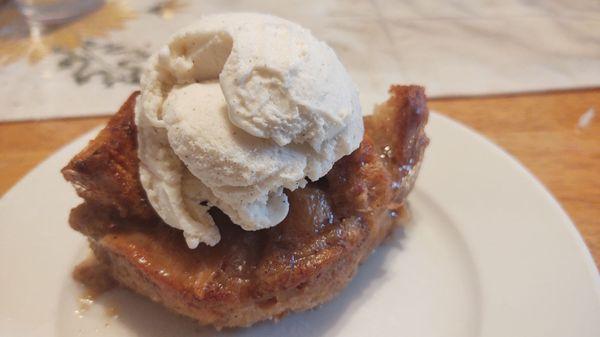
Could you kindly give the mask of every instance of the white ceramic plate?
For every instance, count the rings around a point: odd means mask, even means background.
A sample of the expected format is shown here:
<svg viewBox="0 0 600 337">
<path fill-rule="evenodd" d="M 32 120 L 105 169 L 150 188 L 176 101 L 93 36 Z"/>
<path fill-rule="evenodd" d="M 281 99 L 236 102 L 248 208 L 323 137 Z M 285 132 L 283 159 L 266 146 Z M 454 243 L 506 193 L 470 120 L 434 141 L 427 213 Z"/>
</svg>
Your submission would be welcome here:
<svg viewBox="0 0 600 337">
<path fill-rule="evenodd" d="M 600 281 L 598 272 L 582 240 L 566 214 L 540 183 L 511 157 L 477 134 L 437 114 L 432 114 L 428 130 L 432 140 L 417 186 L 409 197 L 414 217 L 410 226 L 387 242 L 360 268 L 357 276 L 338 298 L 316 310 L 288 316 L 277 324 L 263 323 L 248 329 L 225 331 L 224 335 L 263 336 L 502 336 L 544 336 L 600 336 Z M 193 322 L 170 313 L 159 306 L 124 290 L 117 290 L 105 294 L 87 309 L 78 302 L 83 291 L 69 276 L 73 266 L 87 254 L 86 240 L 67 226 L 68 210 L 79 202 L 72 188 L 60 177 L 59 170 L 94 134 L 90 133 L 64 148 L 37 167 L 1 199 L 0 210 L 0 336 L 196 336 L 215 335 L 215 330 L 196 327 Z"/>
</svg>

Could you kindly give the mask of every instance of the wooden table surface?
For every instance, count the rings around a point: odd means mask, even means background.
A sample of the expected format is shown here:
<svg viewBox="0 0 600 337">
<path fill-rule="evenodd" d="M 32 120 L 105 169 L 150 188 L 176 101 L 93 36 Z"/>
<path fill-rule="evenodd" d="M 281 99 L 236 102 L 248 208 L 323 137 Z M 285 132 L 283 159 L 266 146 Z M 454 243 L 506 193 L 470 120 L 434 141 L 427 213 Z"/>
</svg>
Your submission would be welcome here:
<svg viewBox="0 0 600 337">
<path fill-rule="evenodd" d="M 516 157 L 541 180 L 560 202 L 577 225 L 597 262 L 600 262 L 600 88 L 596 89 L 487 97 L 436 99 L 430 101 L 430 108 L 449 116 L 473 128 L 486 136 Z M 108 118 L 85 118 L 34 122 L 0 123 L 0 196 L 4 193 L 32 168 L 59 148 L 92 128 L 104 123 Z M 591 108 L 599 113 L 585 126 L 579 125 L 580 117 Z"/>
</svg>

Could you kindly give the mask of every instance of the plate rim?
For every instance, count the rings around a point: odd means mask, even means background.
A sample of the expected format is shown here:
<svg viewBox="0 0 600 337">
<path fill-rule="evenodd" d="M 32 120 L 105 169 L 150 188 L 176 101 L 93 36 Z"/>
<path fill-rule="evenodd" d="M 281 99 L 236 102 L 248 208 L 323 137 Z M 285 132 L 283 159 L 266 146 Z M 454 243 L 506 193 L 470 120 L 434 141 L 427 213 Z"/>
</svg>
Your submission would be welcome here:
<svg viewBox="0 0 600 337">
<path fill-rule="evenodd" d="M 544 202 L 560 213 L 560 224 L 568 226 L 569 237 L 564 240 L 575 240 L 577 252 L 577 259 L 582 261 L 594 287 L 591 291 L 595 292 L 597 301 L 600 303 L 600 275 L 598 272 L 598 268 L 583 238 L 574 223 L 558 201 L 541 181 L 525 166 L 516 158 L 495 143 L 473 129 L 442 114 L 432 111 L 431 118 L 439 120 L 449 124 L 467 134 L 470 139 L 475 139 L 488 149 L 494 148 L 496 153 L 501 155 L 503 160 L 508 159 L 511 166 L 526 176 L 537 194 L 543 195 Z M 12 196 L 24 183 L 33 173 L 43 169 L 49 162 L 56 160 L 56 156 L 64 155 L 66 152 L 73 151 L 80 148 L 81 144 L 93 137 L 104 125 L 93 128 L 60 148 L 42 161 L 32 169 L 8 190 L 0 199 L 0 206 L 4 203 L 7 198 Z"/>
<path fill-rule="evenodd" d="M 596 263 L 592 254 L 576 224 L 562 205 L 554 195 L 542 181 L 525 165 L 518 159 L 501 146 L 477 131 L 473 128 L 441 113 L 434 110 L 430 110 L 431 114 L 437 118 L 458 128 L 467 133 L 472 137 L 483 143 L 490 148 L 492 148 L 510 162 L 512 166 L 523 173 L 532 181 L 533 185 L 553 208 L 557 209 L 562 217 L 561 222 L 566 225 L 572 238 L 577 242 L 577 246 L 582 257 L 585 261 L 589 271 L 594 273 L 591 275 L 595 281 L 598 299 L 600 300 L 600 271 L 599 267 Z"/>
</svg>

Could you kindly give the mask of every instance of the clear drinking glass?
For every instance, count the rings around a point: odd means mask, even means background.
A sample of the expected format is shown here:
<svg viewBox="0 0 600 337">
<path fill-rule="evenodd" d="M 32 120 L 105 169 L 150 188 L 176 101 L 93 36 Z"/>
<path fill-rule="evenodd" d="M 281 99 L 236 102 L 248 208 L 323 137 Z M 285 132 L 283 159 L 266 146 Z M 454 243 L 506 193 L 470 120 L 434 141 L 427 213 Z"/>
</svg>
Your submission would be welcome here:
<svg viewBox="0 0 600 337">
<path fill-rule="evenodd" d="M 101 6 L 104 2 L 104 0 L 15 0 L 16 3 L 21 12 L 28 20 L 44 25 L 48 25 L 59 24 L 92 11 Z"/>
</svg>

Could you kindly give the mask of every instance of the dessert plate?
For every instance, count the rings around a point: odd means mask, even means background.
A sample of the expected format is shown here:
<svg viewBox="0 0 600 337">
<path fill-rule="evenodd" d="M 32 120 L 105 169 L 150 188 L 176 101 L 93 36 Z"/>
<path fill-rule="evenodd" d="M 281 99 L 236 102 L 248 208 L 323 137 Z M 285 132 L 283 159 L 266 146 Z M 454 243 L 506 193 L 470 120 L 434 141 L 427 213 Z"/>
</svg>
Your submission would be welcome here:
<svg viewBox="0 0 600 337">
<path fill-rule="evenodd" d="M 537 180 L 513 158 L 476 133 L 438 114 L 432 113 L 428 129 L 431 141 L 417 185 L 409 197 L 412 213 L 410 224 L 387 241 L 362 265 L 355 279 L 337 298 L 315 310 L 290 315 L 277 323 L 267 322 L 245 329 L 226 330 L 219 333 L 229 336 L 462 336 L 545 336 L 600 336 L 600 277 L 591 257 L 573 224 L 559 205 Z M 36 168 L 3 197 L 0 205 L 0 336 L 217 336 L 214 329 L 197 327 L 192 321 L 168 312 L 160 306 L 125 290 L 113 290 L 93 300 L 85 297 L 85 290 L 70 278 L 74 265 L 88 254 L 87 243 L 83 237 L 67 226 L 69 209 L 79 203 L 75 193 L 59 174 L 59 169 L 95 135 L 96 129 L 59 151 Z"/>
</svg>

